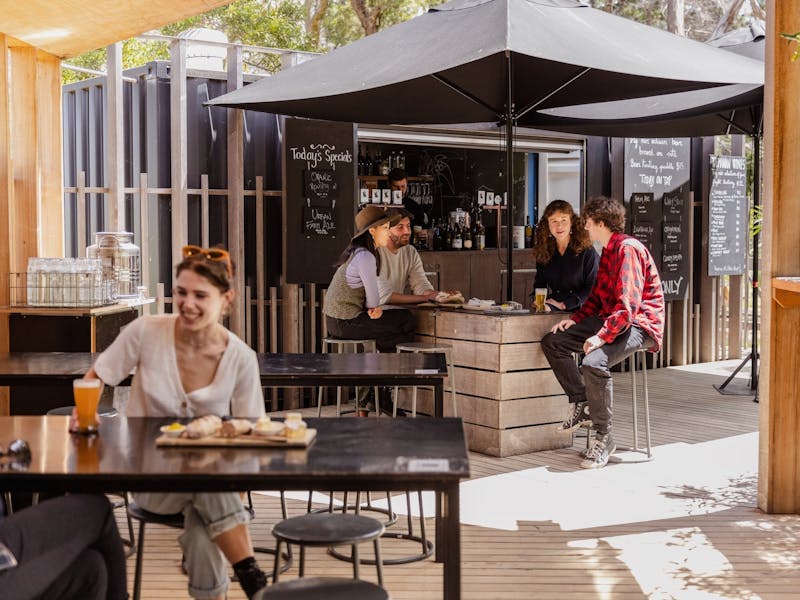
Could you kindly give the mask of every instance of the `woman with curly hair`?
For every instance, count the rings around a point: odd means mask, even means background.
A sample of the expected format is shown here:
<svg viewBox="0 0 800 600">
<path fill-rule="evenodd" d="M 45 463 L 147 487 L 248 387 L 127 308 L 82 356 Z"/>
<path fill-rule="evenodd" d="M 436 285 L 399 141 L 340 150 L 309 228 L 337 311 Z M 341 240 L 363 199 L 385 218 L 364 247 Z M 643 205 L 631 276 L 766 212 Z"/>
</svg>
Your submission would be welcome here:
<svg viewBox="0 0 800 600">
<path fill-rule="evenodd" d="M 589 295 L 597 275 L 599 256 L 593 248 L 587 232 L 580 218 L 569 203 L 563 200 L 554 200 L 548 204 L 536 228 L 533 252 L 536 265 L 536 272 L 534 288 L 549 288 L 545 306 L 546 310 L 576 311 Z"/>
</svg>

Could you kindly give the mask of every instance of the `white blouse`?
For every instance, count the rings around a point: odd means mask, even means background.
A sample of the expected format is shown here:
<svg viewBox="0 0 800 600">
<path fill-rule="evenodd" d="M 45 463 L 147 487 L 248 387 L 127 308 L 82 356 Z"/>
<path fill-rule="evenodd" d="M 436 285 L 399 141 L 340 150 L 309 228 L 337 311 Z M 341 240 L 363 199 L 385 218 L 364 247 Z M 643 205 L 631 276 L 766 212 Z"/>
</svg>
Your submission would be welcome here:
<svg viewBox="0 0 800 600">
<path fill-rule="evenodd" d="M 221 358 L 212 382 L 207 386 L 188 393 L 184 392 L 178 369 L 174 338 L 177 314 L 142 316 L 124 328 L 113 343 L 100 355 L 93 368 L 104 383 L 114 386 L 127 377 L 136 367 L 126 412 L 128 417 L 157 416 L 191 418 L 213 413 L 219 416 L 231 415 L 237 417 L 258 417 L 264 414 L 264 404 L 256 353 L 239 338 L 230 332 L 227 346 Z"/>
</svg>

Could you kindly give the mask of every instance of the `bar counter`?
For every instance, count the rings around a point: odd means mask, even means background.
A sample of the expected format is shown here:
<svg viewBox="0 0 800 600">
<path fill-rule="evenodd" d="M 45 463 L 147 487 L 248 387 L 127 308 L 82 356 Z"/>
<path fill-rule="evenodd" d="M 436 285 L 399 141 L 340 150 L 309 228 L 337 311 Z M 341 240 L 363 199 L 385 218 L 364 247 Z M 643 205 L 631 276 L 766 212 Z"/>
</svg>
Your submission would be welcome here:
<svg viewBox="0 0 800 600">
<path fill-rule="evenodd" d="M 422 306 L 417 309 L 417 341 L 452 344 L 453 349 L 458 415 L 463 418 L 469 449 L 490 455 L 502 457 L 536 451 L 567 447 L 572 444 L 572 436 L 558 433 L 555 426 L 563 420 L 567 407 L 567 399 L 542 353 L 540 340 L 557 322 L 569 316 L 565 313 L 490 314 L 462 309 L 428 308 Z M 418 410 L 432 414 L 432 391 L 418 390 Z M 446 391 L 444 405 L 446 417 L 451 415 L 452 404 Z M 448 378 L 445 382 L 445 390 L 451 390 Z"/>
</svg>

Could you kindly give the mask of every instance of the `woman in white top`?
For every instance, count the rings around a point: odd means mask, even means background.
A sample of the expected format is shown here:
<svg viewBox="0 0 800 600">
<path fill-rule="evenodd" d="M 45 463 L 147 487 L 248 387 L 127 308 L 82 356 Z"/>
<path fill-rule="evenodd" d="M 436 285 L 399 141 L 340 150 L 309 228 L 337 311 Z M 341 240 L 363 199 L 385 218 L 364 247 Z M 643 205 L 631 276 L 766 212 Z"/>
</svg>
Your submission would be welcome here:
<svg viewBox="0 0 800 600">
<path fill-rule="evenodd" d="M 185 246 L 183 261 L 177 266 L 172 314 L 141 317 L 126 327 L 108 349 L 103 352 L 85 378 L 98 378 L 108 385 L 117 385 L 136 367 L 126 413 L 130 416 L 197 417 L 210 414 L 257 418 L 265 413 L 256 354 L 240 339 L 221 325 L 219 321 L 234 297 L 232 264 L 226 250 Z M 184 531 L 180 538 L 189 577 L 189 595 L 199 599 L 223 598 L 228 588 L 227 561 L 231 564 L 245 593 L 250 597 L 266 585 L 266 578 L 255 562 L 248 527 L 249 516 L 238 493 L 139 493 L 134 498 L 144 509 L 161 514 L 184 513 Z"/>
</svg>

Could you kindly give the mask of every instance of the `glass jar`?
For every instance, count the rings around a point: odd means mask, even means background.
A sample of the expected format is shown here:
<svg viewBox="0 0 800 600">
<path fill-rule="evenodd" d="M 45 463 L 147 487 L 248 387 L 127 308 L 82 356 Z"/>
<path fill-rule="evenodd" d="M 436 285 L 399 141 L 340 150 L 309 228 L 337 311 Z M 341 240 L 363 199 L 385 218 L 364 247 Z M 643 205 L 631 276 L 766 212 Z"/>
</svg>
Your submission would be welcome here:
<svg viewBox="0 0 800 600">
<path fill-rule="evenodd" d="M 96 232 L 95 237 L 95 244 L 87 248 L 87 256 L 91 258 L 99 258 L 102 264 L 103 278 L 112 282 L 111 289 L 112 300 L 118 298 L 135 298 L 138 294 L 138 287 L 140 283 L 140 248 L 133 243 L 133 232 Z"/>
</svg>

